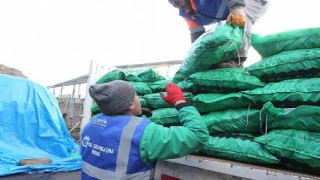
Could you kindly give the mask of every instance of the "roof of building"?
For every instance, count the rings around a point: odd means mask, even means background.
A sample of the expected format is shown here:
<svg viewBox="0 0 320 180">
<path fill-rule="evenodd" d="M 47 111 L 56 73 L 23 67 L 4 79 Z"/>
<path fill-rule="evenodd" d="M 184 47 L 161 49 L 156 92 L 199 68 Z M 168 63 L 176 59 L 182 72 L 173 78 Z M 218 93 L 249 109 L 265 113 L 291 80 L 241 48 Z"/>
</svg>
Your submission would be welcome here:
<svg viewBox="0 0 320 180">
<path fill-rule="evenodd" d="M 88 73 L 87 75 L 83 75 L 79 77 L 72 79 L 59 83 L 46 87 L 48 88 L 52 88 L 66 86 L 78 84 L 87 83 L 87 82 L 89 75 Z"/>
</svg>

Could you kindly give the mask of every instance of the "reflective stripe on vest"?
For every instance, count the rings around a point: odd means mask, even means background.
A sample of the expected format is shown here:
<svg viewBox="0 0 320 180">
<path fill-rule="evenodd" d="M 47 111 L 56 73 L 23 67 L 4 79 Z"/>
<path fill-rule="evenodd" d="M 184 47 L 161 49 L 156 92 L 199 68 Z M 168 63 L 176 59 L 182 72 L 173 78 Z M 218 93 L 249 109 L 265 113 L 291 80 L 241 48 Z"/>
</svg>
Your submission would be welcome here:
<svg viewBox="0 0 320 180">
<path fill-rule="evenodd" d="M 116 167 L 115 172 L 110 171 L 106 170 L 93 166 L 88 163 L 82 160 L 83 166 L 82 170 L 88 175 L 95 178 L 100 179 L 125 179 L 136 178 L 140 180 L 142 178 L 150 179 L 151 175 L 150 173 L 153 173 L 154 169 L 148 170 L 148 171 L 131 174 L 126 174 L 128 165 L 129 156 L 131 145 L 131 141 L 134 133 L 137 127 L 142 120 L 142 118 L 138 117 L 132 117 L 127 125 L 126 125 L 121 134 L 118 154 L 117 156 Z"/>
<path fill-rule="evenodd" d="M 228 3 L 227 4 L 227 0 L 222 0 L 222 1 L 218 10 L 216 16 L 217 19 L 221 19 L 223 16 L 225 9 L 226 8 Z"/>
<path fill-rule="evenodd" d="M 134 116 L 129 122 L 127 126 L 123 129 L 120 140 L 118 156 L 117 155 L 116 172 L 118 173 L 122 173 L 126 174 L 127 170 L 128 161 L 129 157 L 129 154 L 131 146 L 131 140 L 134 132 L 138 124 L 141 122 L 142 118 Z"/>
<path fill-rule="evenodd" d="M 116 172 L 114 172 L 106 170 L 90 165 L 90 164 L 83 161 L 82 162 L 82 171 L 86 173 L 88 175 L 94 178 L 103 180 L 118 179 L 130 179 L 134 180 L 134 179 L 138 180 L 145 179 L 150 179 L 151 175 L 152 174 L 154 173 L 154 169 L 148 170 L 148 171 L 131 174 L 119 174 Z"/>
</svg>

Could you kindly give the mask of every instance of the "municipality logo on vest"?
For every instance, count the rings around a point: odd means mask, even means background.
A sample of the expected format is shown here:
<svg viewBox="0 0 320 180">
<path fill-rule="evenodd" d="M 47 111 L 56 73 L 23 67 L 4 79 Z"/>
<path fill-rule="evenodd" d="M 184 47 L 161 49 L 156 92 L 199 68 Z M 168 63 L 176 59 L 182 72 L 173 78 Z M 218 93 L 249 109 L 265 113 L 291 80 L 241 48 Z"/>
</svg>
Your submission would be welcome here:
<svg viewBox="0 0 320 180">
<path fill-rule="evenodd" d="M 100 158 L 101 153 L 108 154 L 112 154 L 114 153 L 114 149 L 110 148 L 104 146 L 99 144 L 95 144 L 91 142 L 90 143 L 90 138 L 89 136 L 85 136 L 82 141 L 82 146 L 85 148 L 90 148 L 91 150 L 91 154 L 96 155 L 94 156 L 99 156 Z"/>
<path fill-rule="evenodd" d="M 94 126 L 101 128 L 105 128 L 108 122 L 106 119 L 102 119 L 99 118 L 95 119 L 95 121 L 93 123 Z"/>
<path fill-rule="evenodd" d="M 92 143 L 90 141 L 90 137 L 89 136 L 85 136 L 82 141 L 82 146 L 86 148 L 88 147 L 92 147 Z"/>
</svg>

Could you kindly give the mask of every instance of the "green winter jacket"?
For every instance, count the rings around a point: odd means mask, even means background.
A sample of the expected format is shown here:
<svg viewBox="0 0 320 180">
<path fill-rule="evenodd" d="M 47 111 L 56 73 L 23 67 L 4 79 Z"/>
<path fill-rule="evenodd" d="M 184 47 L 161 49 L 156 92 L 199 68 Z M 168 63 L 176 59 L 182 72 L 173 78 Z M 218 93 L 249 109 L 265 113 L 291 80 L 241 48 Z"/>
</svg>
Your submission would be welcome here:
<svg viewBox="0 0 320 180">
<path fill-rule="evenodd" d="M 183 126 L 177 126 L 165 127 L 161 125 L 156 124 L 152 122 L 146 127 L 141 138 L 140 145 L 140 155 L 144 162 L 148 164 L 152 162 L 160 160 L 176 158 L 184 156 L 193 152 L 199 149 L 208 141 L 209 135 L 206 125 L 202 118 L 197 109 L 192 106 L 187 106 L 179 110 L 179 115 L 180 121 Z"/>
</svg>

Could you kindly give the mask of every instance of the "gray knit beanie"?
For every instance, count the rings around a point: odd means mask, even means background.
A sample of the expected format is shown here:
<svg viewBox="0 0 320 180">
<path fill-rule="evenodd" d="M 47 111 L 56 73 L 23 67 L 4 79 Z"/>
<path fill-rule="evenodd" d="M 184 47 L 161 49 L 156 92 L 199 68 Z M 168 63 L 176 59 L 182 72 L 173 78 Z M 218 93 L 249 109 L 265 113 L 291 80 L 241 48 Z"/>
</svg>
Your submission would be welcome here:
<svg viewBox="0 0 320 180">
<path fill-rule="evenodd" d="M 125 81 L 119 80 L 115 80 L 110 82 L 102 84 L 91 85 L 89 88 L 89 93 L 91 97 L 92 97 L 97 104 L 101 112 L 106 115 L 120 115 L 127 111 L 131 105 L 134 99 L 136 92 L 136 88 L 127 82 Z"/>
</svg>

